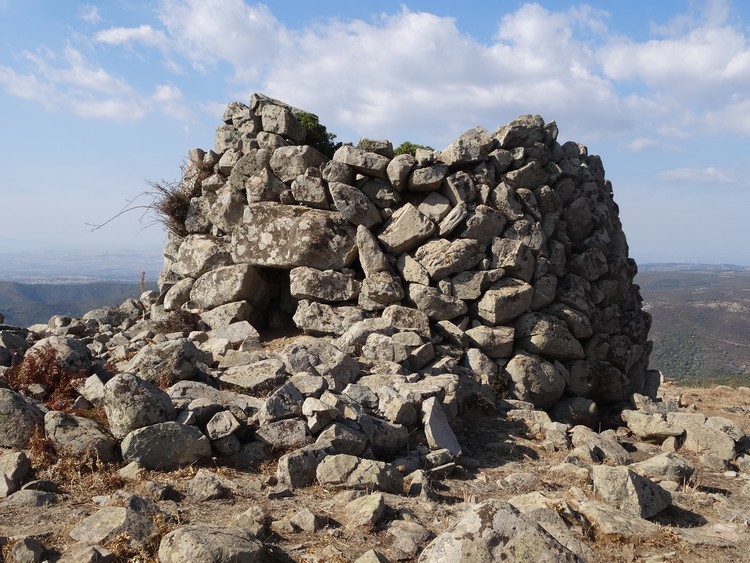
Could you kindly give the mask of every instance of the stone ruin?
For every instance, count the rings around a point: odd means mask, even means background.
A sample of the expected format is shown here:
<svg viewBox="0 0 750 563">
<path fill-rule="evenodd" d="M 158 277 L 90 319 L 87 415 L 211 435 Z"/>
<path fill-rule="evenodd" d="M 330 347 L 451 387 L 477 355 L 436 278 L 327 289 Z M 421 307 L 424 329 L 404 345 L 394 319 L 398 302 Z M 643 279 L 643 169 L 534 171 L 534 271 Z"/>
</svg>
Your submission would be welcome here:
<svg viewBox="0 0 750 563">
<path fill-rule="evenodd" d="M 490 133 L 480 126 L 467 131 L 441 151 L 427 149 L 395 156 L 391 142 L 364 139 L 356 146 L 342 145 L 330 159 L 306 143 L 308 131 L 302 122 L 305 112 L 257 93 L 249 104 L 230 102 L 216 131 L 214 150 L 190 150 L 180 190 L 191 197 L 185 219 L 172 226 L 160 281 L 161 296 L 151 308 L 152 320 L 182 308 L 199 312 L 201 320 L 213 329 L 248 320 L 259 332 L 296 327 L 308 335 L 323 336 L 376 374 L 387 363 L 424 375 L 454 374 L 477 395 L 494 404 L 502 394 L 548 410 L 557 407 L 580 413 L 623 401 L 637 393 L 655 398 L 660 374 L 648 368 L 650 315 L 642 310 L 638 286 L 632 283 L 638 268 L 629 255 L 612 190 L 600 158 L 576 142 L 557 143 L 558 126 L 535 115 L 524 115 Z"/>
<path fill-rule="evenodd" d="M 191 150 L 181 183 L 164 203 L 171 232 L 159 292 L 149 291 L 116 307 L 94 309 L 79 319 L 59 315 L 27 329 L 0 324 L 0 515 L 0 547 L 15 560 L 40 560 L 46 547 L 38 538 L 67 538 L 60 562 L 125 560 L 122 550 L 136 550 L 172 563 L 200 561 L 417 561 L 424 563 L 477 560 L 593 561 L 609 537 L 616 547 L 639 545 L 639 558 L 667 548 L 672 559 L 707 544 L 718 558 L 747 553 L 747 539 L 716 542 L 721 530 L 740 538 L 750 496 L 750 440 L 738 422 L 750 401 L 747 388 L 718 416 L 706 416 L 667 384 L 655 399 L 660 374 L 648 369 L 650 316 L 643 311 L 616 206 L 600 160 L 575 143 L 558 144 L 556 125 L 527 114 L 492 133 L 474 127 L 440 152 L 425 149 L 396 157 L 390 142 L 367 140 L 337 149 L 330 160 L 307 143 L 309 114 L 257 94 L 249 105 L 230 103 L 212 150 Z M 67 494 L 64 473 L 40 480 L 25 450 L 36 443 L 78 461 L 122 465 L 108 495 Z M 698 492 L 697 467 L 711 472 L 712 491 Z M 684 517 L 693 509 L 696 524 L 706 515 L 705 526 L 685 528 Z M 74 377 L 54 389 L 45 373 Z M 158 474 L 197 465 L 197 471 Z"/>
</svg>

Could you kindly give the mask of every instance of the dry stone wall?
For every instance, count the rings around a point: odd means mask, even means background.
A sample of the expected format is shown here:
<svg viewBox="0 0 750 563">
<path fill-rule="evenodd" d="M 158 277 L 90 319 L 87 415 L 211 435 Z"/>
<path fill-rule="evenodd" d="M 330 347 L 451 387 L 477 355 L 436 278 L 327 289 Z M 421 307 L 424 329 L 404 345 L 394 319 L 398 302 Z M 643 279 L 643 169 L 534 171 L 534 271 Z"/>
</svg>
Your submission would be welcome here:
<svg viewBox="0 0 750 563">
<path fill-rule="evenodd" d="M 650 316 L 642 309 L 638 286 L 633 284 L 637 264 L 630 258 L 612 190 L 600 159 L 575 142 L 557 143 L 558 127 L 536 115 L 523 115 L 491 133 L 481 127 L 472 128 L 440 151 L 422 149 L 395 157 L 391 142 L 364 140 L 357 146 L 341 145 L 330 160 L 307 143 L 301 110 L 257 93 L 248 104 L 230 103 L 216 132 L 214 150 L 190 150 L 181 189 L 192 198 L 184 220 L 171 232 L 160 282 L 161 296 L 150 312 L 154 320 L 180 308 L 199 311 L 203 321 L 213 329 L 248 319 L 259 330 L 296 326 L 307 334 L 325 337 L 376 373 L 378 362 L 393 362 L 422 375 L 458 374 L 470 380 L 478 393 L 494 403 L 500 392 L 543 408 L 590 409 L 592 404 L 618 403 L 636 392 L 655 397 L 659 373 L 648 369 Z"/>
</svg>

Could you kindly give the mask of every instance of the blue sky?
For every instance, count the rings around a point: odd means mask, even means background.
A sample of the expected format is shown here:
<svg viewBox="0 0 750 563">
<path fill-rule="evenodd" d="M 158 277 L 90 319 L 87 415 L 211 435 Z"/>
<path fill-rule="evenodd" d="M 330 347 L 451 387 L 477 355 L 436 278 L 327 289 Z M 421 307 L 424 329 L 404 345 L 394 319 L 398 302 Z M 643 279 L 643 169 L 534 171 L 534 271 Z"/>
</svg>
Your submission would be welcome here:
<svg viewBox="0 0 750 563">
<path fill-rule="evenodd" d="M 189 148 L 210 148 L 225 104 L 234 100 L 247 101 L 253 92 L 262 92 L 314 113 L 340 141 L 356 141 L 363 136 L 424 143 L 440 149 L 467 129 L 480 124 L 491 131 L 522 113 L 537 113 L 558 123 L 561 141 L 575 140 L 601 156 L 614 189 L 632 255 L 638 261 L 731 262 L 750 266 L 745 223 L 750 204 L 750 3 L 740 0 L 644 0 L 455 2 L 439 1 L 270 1 L 263 4 L 237 0 L 132 0 L 91 3 L 70 1 L 0 0 L 0 150 L 5 159 L 0 184 L 0 245 L 20 245 L 19 239 L 73 247 L 113 245 L 134 248 L 161 248 L 166 237 L 160 227 L 141 228 L 140 213 L 129 213 L 96 232 L 87 224 L 105 221 L 146 188 L 146 180 L 176 179 Z"/>
</svg>

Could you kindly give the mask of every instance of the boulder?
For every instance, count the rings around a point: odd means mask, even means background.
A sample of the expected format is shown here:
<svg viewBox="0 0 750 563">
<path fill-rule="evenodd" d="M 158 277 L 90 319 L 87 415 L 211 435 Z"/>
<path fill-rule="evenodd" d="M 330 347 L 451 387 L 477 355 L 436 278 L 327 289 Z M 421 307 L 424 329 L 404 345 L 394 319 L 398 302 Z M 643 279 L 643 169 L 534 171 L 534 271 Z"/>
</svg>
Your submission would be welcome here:
<svg viewBox="0 0 750 563">
<path fill-rule="evenodd" d="M 475 561 L 527 561 L 556 563 L 563 562 L 578 562 L 578 556 L 557 541 L 534 521 L 506 502 L 498 500 L 489 500 L 470 507 L 456 524 L 438 536 L 423 550 L 418 559 L 420 563 L 441 563 L 447 561 L 453 561 L 457 563 L 467 563 Z"/>
<path fill-rule="evenodd" d="M 134 430 L 127 435 L 121 443 L 122 454 L 124 461 L 136 461 L 146 469 L 164 471 L 171 471 L 197 462 L 211 456 L 211 447 L 208 438 L 202 434 L 198 428 L 191 426 L 185 426 L 172 421 L 155 424 Z"/>
<path fill-rule="evenodd" d="M 113 377 L 104 387 L 104 407 L 112 434 L 117 438 L 123 438 L 133 430 L 154 424 L 174 420 L 176 416 L 176 411 L 168 394 L 149 382 L 131 373 L 125 373 Z"/>
</svg>

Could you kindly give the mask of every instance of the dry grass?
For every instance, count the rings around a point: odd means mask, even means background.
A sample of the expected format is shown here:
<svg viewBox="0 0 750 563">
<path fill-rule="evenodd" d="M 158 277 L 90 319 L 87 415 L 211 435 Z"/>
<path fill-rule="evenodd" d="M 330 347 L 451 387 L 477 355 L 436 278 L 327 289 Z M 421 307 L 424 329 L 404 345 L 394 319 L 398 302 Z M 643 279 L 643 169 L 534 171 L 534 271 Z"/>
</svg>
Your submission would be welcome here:
<svg viewBox="0 0 750 563">
<path fill-rule="evenodd" d="M 46 346 L 32 353 L 27 353 L 21 362 L 6 372 L 6 379 L 13 390 L 28 392 L 32 385 L 41 385 L 44 390 L 43 401 L 51 409 L 71 413 L 76 412 L 72 405 L 77 395 L 71 382 L 88 376 L 85 372 L 70 369 L 60 361 L 55 350 L 50 346 Z"/>
<path fill-rule="evenodd" d="M 154 331 L 165 334 L 180 332 L 181 333 L 189 332 L 197 329 L 200 319 L 198 314 L 181 309 L 172 312 L 164 319 L 154 323 Z"/>
</svg>

